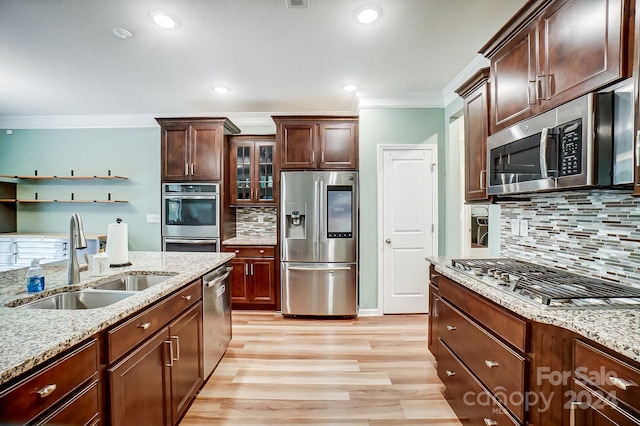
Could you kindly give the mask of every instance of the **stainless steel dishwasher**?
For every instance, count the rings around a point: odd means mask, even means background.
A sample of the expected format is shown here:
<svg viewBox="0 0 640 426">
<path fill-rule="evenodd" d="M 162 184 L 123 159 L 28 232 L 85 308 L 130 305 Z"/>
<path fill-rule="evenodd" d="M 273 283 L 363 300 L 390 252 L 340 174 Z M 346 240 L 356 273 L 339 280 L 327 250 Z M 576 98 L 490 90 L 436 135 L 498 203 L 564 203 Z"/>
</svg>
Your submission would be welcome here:
<svg viewBox="0 0 640 426">
<path fill-rule="evenodd" d="M 233 267 L 227 263 L 208 274 L 203 277 L 203 333 L 204 367 L 205 379 L 211 374 L 223 356 L 231 339 L 231 289 L 230 274 Z"/>
</svg>

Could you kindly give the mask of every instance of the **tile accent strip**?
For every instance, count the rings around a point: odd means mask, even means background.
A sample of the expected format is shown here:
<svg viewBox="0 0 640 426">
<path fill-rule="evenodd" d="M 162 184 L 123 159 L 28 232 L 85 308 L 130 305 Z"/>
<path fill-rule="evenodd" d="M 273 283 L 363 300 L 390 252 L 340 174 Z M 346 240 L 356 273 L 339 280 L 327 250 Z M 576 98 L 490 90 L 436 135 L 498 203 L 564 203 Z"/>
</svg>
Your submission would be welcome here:
<svg viewBox="0 0 640 426">
<path fill-rule="evenodd" d="M 628 191 L 610 190 L 587 190 L 533 195 L 530 199 L 501 202 L 501 256 L 517 258 L 539 264 L 564 269 L 568 271 L 640 287 L 640 198 L 633 198 Z M 528 236 L 512 236 L 511 221 L 515 219 L 527 220 L 529 225 Z"/>
<path fill-rule="evenodd" d="M 257 237 L 276 236 L 277 232 L 277 215 L 275 207 L 238 207 L 236 211 L 236 233 L 238 237 Z M 262 222 L 259 221 L 262 216 Z"/>
</svg>

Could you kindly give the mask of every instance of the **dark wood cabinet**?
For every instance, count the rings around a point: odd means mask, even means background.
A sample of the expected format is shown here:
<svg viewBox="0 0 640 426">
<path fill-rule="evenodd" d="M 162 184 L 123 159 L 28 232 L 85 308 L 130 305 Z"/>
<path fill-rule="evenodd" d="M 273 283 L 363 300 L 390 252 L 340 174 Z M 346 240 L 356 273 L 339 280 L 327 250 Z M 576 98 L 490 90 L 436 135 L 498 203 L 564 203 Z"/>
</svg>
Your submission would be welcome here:
<svg viewBox="0 0 640 426">
<path fill-rule="evenodd" d="M 629 76 L 630 64 L 627 47 L 630 31 L 629 18 L 629 3 L 625 0 L 564 0 L 546 1 L 539 0 L 528 2 L 481 51 L 491 61 L 490 98 L 490 133 L 495 132 L 528 117 L 552 108 L 622 78 Z"/>
<path fill-rule="evenodd" d="M 276 139 L 280 152 L 280 168 L 284 170 L 358 170 L 358 117 L 304 116 L 274 116 L 273 119 L 276 124 Z"/>
<path fill-rule="evenodd" d="M 428 334 L 428 350 L 437 358 L 438 338 L 439 308 L 441 301 L 437 284 L 437 275 L 432 275 L 430 284 L 429 285 L 429 311 Z"/>
<path fill-rule="evenodd" d="M 277 309 L 277 288 L 275 264 L 275 248 L 271 246 L 223 246 L 222 252 L 236 252 L 236 257 L 230 261 L 233 268 L 231 273 L 232 293 L 232 309 Z"/>
<path fill-rule="evenodd" d="M 223 158 L 224 138 L 226 134 L 236 134 L 240 131 L 232 122 L 225 118 L 182 118 L 178 119 L 164 118 L 156 118 L 157 122 L 161 125 L 161 179 L 168 182 L 195 181 L 203 182 L 212 181 L 221 181 L 223 177 Z"/>
<path fill-rule="evenodd" d="M 230 136 L 230 174 L 229 183 L 230 205 L 276 206 L 277 201 L 278 173 L 278 154 L 275 142 L 275 136 Z"/>
<path fill-rule="evenodd" d="M 488 90 L 489 68 L 484 68 L 477 73 L 456 91 L 464 100 L 464 127 L 465 197 L 465 201 L 485 201 L 489 199 L 486 189 L 487 173 L 487 143 L 489 120 L 489 99 Z"/>
</svg>

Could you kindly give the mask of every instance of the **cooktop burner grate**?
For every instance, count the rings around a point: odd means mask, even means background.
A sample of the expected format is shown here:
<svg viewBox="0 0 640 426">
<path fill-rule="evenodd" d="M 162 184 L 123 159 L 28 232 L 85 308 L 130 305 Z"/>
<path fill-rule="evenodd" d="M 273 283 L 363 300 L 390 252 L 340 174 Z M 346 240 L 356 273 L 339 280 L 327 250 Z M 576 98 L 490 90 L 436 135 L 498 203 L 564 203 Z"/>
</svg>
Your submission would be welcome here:
<svg viewBox="0 0 640 426">
<path fill-rule="evenodd" d="M 569 272 L 532 264 L 519 260 L 500 258 L 496 259 L 455 259 L 451 261 L 454 267 L 473 272 L 477 275 L 484 275 L 490 270 L 496 271 L 500 274 L 508 274 L 508 279 L 502 284 L 509 287 L 512 291 L 521 293 L 540 300 L 544 305 L 549 305 L 554 301 L 560 301 L 579 299 L 640 298 L 640 288 L 633 287 L 588 277 L 584 277 Z"/>
</svg>

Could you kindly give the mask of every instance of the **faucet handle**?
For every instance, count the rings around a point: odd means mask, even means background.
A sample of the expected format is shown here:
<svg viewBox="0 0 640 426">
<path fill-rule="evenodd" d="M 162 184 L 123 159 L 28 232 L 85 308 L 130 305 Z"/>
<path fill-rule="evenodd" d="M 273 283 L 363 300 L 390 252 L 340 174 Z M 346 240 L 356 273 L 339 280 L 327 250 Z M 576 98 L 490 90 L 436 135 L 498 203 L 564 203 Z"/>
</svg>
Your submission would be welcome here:
<svg viewBox="0 0 640 426">
<path fill-rule="evenodd" d="M 81 265 L 79 265 L 79 271 L 87 271 L 89 268 L 89 259 L 86 251 L 83 253 L 84 257 L 85 263 Z"/>
</svg>

